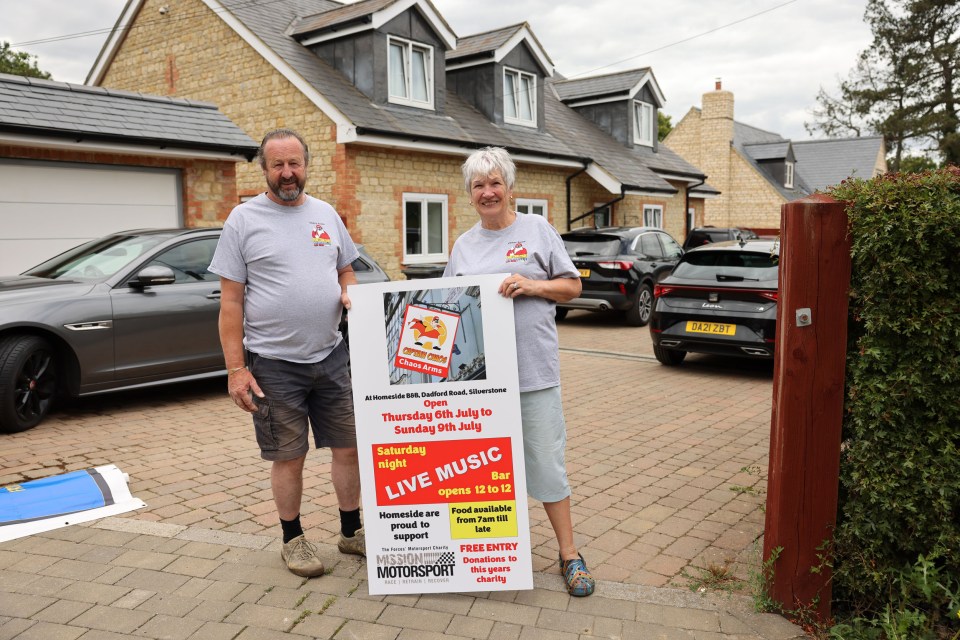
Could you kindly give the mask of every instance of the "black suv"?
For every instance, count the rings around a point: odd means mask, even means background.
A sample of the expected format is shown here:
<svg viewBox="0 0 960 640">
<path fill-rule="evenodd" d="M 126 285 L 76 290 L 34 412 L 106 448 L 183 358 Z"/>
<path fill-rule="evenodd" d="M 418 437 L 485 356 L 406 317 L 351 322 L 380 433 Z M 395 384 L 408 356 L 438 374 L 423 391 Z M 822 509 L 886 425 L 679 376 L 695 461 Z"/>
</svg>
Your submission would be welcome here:
<svg viewBox="0 0 960 640">
<path fill-rule="evenodd" d="M 739 228 L 734 227 L 730 228 L 722 228 L 710 226 L 705 226 L 692 229 L 685 239 L 683 246 L 684 250 L 711 243 L 720 242 L 731 240 L 744 240 L 757 239 L 758 235 L 753 231 L 749 229 Z"/>
<path fill-rule="evenodd" d="M 557 319 L 564 319 L 568 309 L 583 309 L 598 311 L 614 309 L 623 312 L 627 323 L 632 326 L 645 326 L 650 318 L 654 285 L 668 275 L 683 253 L 682 248 L 672 237 L 661 229 L 649 227 L 607 227 L 577 229 L 562 235 L 566 250 L 581 274 L 582 292 L 579 298 L 557 305 Z"/>
<path fill-rule="evenodd" d="M 693 352 L 772 360 L 775 351 L 778 292 L 779 240 L 751 240 L 716 243 L 692 249 L 685 254 L 669 276 L 656 285 L 654 294 L 656 299 L 650 322 L 650 328 L 654 354 L 661 363 L 668 365 L 680 365 L 688 352 Z"/>
</svg>

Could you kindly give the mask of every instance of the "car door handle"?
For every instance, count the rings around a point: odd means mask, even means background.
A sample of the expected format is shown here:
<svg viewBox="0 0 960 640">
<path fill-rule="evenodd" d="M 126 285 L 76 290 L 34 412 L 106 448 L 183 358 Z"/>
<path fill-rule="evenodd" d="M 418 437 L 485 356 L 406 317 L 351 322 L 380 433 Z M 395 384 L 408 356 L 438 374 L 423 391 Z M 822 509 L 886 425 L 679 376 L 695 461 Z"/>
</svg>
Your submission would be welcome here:
<svg viewBox="0 0 960 640">
<path fill-rule="evenodd" d="M 206 298 L 219 300 L 221 297 L 221 292 L 220 290 L 216 290 L 206 296 Z"/>
</svg>

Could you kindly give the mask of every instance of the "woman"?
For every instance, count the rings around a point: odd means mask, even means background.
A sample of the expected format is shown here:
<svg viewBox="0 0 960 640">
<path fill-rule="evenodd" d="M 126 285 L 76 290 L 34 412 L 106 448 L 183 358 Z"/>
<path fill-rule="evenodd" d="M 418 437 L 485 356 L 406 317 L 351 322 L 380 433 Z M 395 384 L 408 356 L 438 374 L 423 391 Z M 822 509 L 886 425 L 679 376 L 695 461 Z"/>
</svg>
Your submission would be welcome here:
<svg viewBox="0 0 960 640">
<path fill-rule="evenodd" d="M 560 566 L 569 593 L 574 596 L 589 596 L 594 590 L 595 582 L 574 542 L 570 503 L 571 493 L 567 478 L 564 457 L 566 434 L 561 401 L 558 339 L 555 322 L 555 303 L 576 298 L 582 290 L 578 272 L 566 252 L 558 232 L 540 216 L 532 214 L 519 215 L 510 207 L 516 171 L 515 166 L 505 149 L 488 147 L 473 153 L 462 166 L 465 185 L 481 221 L 457 239 L 443 275 L 452 276 L 507 273 L 497 292 L 513 299 L 517 339 L 521 412 L 528 493 L 543 504 L 558 541 Z"/>
</svg>

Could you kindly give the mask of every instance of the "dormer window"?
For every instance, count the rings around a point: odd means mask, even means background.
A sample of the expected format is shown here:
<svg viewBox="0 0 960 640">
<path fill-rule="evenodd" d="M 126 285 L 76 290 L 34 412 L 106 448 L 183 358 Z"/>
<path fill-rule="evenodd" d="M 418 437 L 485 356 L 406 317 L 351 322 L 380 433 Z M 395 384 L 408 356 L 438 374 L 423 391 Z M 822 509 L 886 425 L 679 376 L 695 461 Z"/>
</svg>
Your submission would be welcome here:
<svg viewBox="0 0 960 640">
<path fill-rule="evenodd" d="M 794 188 L 794 162 L 789 162 L 789 161 L 785 163 L 785 179 L 784 184 L 785 188 L 791 189 Z"/>
<path fill-rule="evenodd" d="M 653 105 L 639 101 L 634 101 L 634 143 L 652 147 L 654 143 L 655 120 L 654 116 L 655 112 Z"/>
<path fill-rule="evenodd" d="M 536 127 L 536 75 L 505 67 L 504 72 L 504 122 L 508 123 Z"/>
<path fill-rule="evenodd" d="M 433 110 L 433 47 L 396 37 L 390 36 L 388 40 L 389 46 L 389 102 Z"/>
</svg>

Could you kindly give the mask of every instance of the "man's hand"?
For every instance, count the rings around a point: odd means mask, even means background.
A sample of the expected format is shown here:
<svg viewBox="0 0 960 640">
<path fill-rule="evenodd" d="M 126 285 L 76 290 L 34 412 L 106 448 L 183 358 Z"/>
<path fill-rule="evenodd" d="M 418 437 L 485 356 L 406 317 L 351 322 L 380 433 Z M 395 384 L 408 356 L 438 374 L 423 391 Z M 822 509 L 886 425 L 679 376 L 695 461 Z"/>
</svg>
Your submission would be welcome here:
<svg viewBox="0 0 960 640">
<path fill-rule="evenodd" d="M 246 412 L 253 413 L 257 411 L 257 405 L 253 402 L 252 395 L 256 395 L 259 399 L 265 397 L 253 376 L 248 369 L 244 367 L 228 375 L 228 391 L 230 396 L 237 405 Z"/>
</svg>

